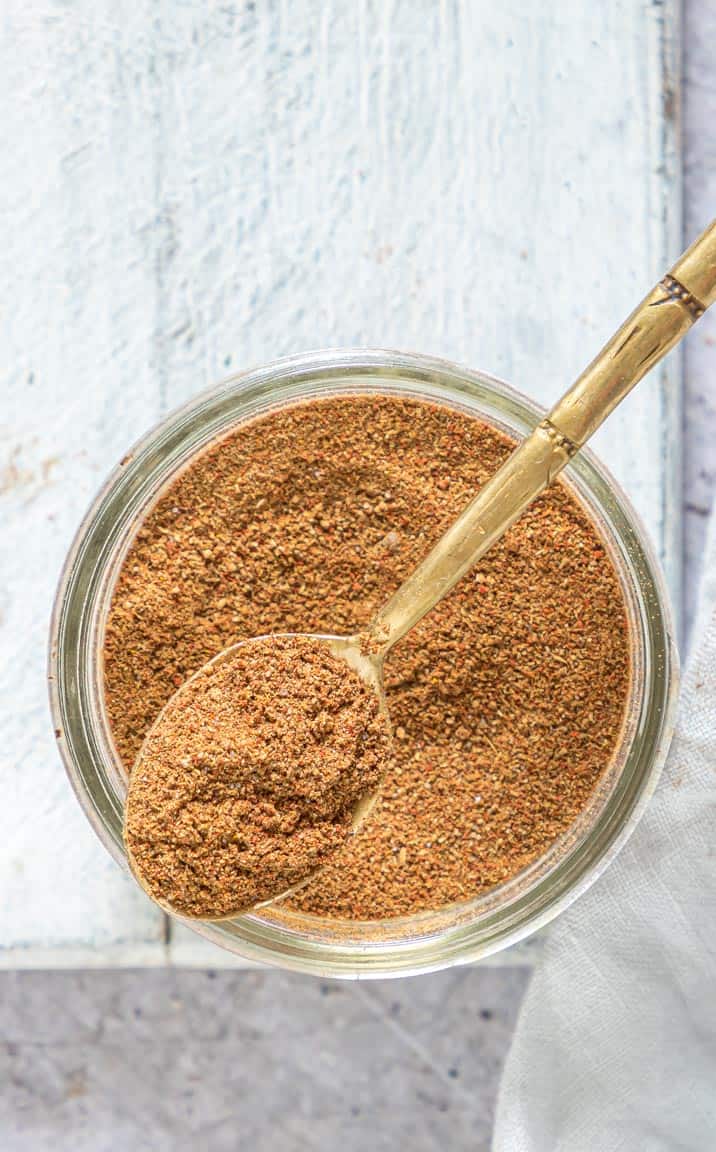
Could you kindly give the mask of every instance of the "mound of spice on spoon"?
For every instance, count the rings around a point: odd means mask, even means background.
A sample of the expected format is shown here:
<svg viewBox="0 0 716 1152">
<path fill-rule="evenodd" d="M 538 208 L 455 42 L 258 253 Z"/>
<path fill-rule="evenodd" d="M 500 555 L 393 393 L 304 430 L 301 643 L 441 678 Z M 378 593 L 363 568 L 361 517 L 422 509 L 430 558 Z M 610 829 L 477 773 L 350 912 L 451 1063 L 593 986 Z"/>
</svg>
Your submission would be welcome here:
<svg viewBox="0 0 716 1152">
<path fill-rule="evenodd" d="M 306 881 L 341 850 L 353 830 L 355 809 L 374 792 L 392 762 L 388 720 L 381 714 L 375 694 L 345 662 L 334 659 L 325 644 L 300 637 L 275 636 L 251 641 L 228 650 L 189 680 L 169 701 L 145 739 L 132 773 L 125 814 L 125 840 L 133 870 L 147 892 L 158 902 L 187 917 L 219 920 L 273 899 Z"/>
</svg>

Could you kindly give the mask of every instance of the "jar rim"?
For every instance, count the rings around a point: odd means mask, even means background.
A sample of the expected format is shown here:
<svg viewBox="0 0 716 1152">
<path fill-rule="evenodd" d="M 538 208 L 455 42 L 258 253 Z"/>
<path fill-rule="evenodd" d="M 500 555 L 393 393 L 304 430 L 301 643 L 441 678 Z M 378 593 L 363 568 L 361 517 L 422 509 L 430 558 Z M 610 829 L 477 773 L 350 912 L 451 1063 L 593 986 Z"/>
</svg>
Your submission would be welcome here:
<svg viewBox="0 0 716 1152">
<path fill-rule="evenodd" d="M 106 849 L 126 868 L 120 825 L 124 781 L 103 708 L 100 635 L 117 572 L 142 516 L 184 463 L 219 435 L 267 411 L 319 395 L 365 392 L 413 395 L 462 409 L 522 436 L 544 417 L 544 410 L 495 377 L 432 357 L 379 349 L 346 349 L 311 352 L 288 357 L 230 378 L 190 399 L 142 437 L 110 474 L 81 523 L 64 565 L 52 615 L 48 672 L 51 709 L 60 753 L 80 804 Z M 477 899 L 432 913 L 353 925 L 350 937 L 333 922 L 302 914 L 297 918 L 314 927 L 313 937 L 262 910 L 224 924 L 176 919 L 216 943 L 251 959 L 322 975 L 376 977 L 423 972 L 477 959 L 517 942 L 549 922 L 598 877 L 632 832 L 655 786 L 670 743 L 677 697 L 678 665 L 669 600 L 662 575 L 644 527 L 627 497 L 592 452 L 584 448 L 569 464 L 563 477 L 608 543 L 632 617 L 630 631 L 640 678 L 639 699 L 633 701 L 630 745 L 611 780 L 590 827 L 574 833 L 572 847 L 558 840 L 559 858 L 550 862 L 551 849 L 513 879 Z M 396 938 L 398 926 L 421 928 Z"/>
</svg>

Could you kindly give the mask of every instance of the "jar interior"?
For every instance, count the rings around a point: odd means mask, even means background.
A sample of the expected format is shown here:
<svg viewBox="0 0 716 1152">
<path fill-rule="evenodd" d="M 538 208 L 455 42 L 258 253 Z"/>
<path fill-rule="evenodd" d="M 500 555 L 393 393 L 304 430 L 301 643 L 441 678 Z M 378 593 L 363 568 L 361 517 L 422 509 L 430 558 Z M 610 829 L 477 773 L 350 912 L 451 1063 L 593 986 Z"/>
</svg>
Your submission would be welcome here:
<svg viewBox="0 0 716 1152">
<path fill-rule="evenodd" d="M 596 526 L 619 579 L 628 619 L 632 672 L 620 741 L 588 804 L 570 829 L 542 856 L 505 883 L 471 900 L 403 917 L 363 922 L 323 918 L 277 904 L 224 923 L 184 922 L 218 944 L 249 957 L 336 975 L 421 971 L 487 954 L 520 938 L 548 920 L 604 866 L 634 822 L 652 787 L 668 741 L 674 692 L 674 665 L 667 600 L 658 571 L 634 514 L 612 480 L 587 451 L 571 462 L 562 480 Z M 458 371 L 439 362 L 395 355 L 389 364 L 379 353 L 324 357 L 289 361 L 226 383 L 182 409 L 136 446 L 112 475 L 85 520 L 69 558 L 55 611 L 51 694 L 61 733 L 60 745 L 81 802 L 105 845 L 124 863 L 122 808 L 127 782 L 105 712 L 103 685 L 104 630 L 115 582 L 141 519 L 196 453 L 243 422 L 304 398 L 368 392 L 429 400 L 482 419 L 515 439 L 530 431 L 543 414 L 503 385 L 479 374 Z"/>
</svg>

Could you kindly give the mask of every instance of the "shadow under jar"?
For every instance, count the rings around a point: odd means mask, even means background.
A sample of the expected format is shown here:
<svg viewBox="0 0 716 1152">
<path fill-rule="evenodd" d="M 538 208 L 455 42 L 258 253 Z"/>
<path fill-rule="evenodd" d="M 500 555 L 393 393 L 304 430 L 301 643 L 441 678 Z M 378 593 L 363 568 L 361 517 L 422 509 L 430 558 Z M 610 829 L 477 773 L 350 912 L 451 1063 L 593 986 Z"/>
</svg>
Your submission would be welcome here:
<svg viewBox="0 0 716 1152">
<path fill-rule="evenodd" d="M 585 890 L 604 869 L 633 829 L 655 785 L 670 743 L 677 692 L 678 670 L 667 594 L 644 530 L 623 492 L 590 452 L 583 449 L 564 471 L 562 483 L 587 513 L 616 572 L 625 606 L 631 669 L 622 724 L 611 755 L 577 818 L 542 854 L 500 885 L 433 910 L 369 920 L 314 915 L 280 903 L 223 923 L 183 921 L 213 942 L 247 958 L 325 976 L 350 977 L 406 975 L 479 959 L 519 941 L 548 922 Z M 50 655 L 50 695 L 59 747 L 79 801 L 102 842 L 126 868 L 121 818 L 128 780 L 110 728 L 105 700 L 103 655 L 108 615 L 118 576 L 140 526 L 161 495 L 196 455 L 240 426 L 273 411 L 311 399 L 374 394 L 426 401 L 478 418 L 514 440 L 533 430 L 544 412 L 498 380 L 435 359 L 391 352 L 361 350 L 310 354 L 286 359 L 231 379 L 171 415 L 141 441 L 112 474 L 83 521 L 66 562 L 53 614 Z"/>
</svg>

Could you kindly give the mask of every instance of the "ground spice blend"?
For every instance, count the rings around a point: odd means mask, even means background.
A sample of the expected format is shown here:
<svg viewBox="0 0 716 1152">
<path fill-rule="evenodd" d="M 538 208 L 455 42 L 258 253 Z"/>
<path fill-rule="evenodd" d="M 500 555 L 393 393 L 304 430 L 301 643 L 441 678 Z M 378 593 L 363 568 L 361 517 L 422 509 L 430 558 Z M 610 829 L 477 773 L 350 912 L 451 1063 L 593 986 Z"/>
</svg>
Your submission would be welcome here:
<svg viewBox="0 0 716 1152">
<path fill-rule="evenodd" d="M 560 481 L 530 508 L 481 562 L 392 652 L 386 665 L 386 685 L 394 736 L 395 763 L 385 780 L 378 808 L 332 863 L 292 900 L 301 909 L 325 916 L 367 920 L 433 909 L 474 896 L 509 878 L 546 850 L 584 808 L 618 741 L 628 696 L 630 667 L 626 614 L 618 579 L 593 523 Z M 169 487 L 146 517 L 123 564 L 111 606 L 105 639 L 105 696 L 112 733 L 129 769 L 152 722 L 175 689 L 212 656 L 242 638 L 278 631 L 353 633 L 362 629 L 511 449 L 508 437 L 468 414 L 421 400 L 362 394 L 300 402 L 245 424 L 198 456 Z"/>
<path fill-rule="evenodd" d="M 192 677 L 171 699 L 148 734 L 133 767 L 125 813 L 125 840 L 134 870 L 152 897 L 182 914 L 207 919 L 227 918 L 286 893 L 336 856 L 352 832 L 356 805 L 373 795 L 392 760 L 388 720 L 380 714 L 377 696 L 344 661 L 334 658 L 325 644 L 311 638 L 274 636 L 234 647 Z"/>
</svg>

